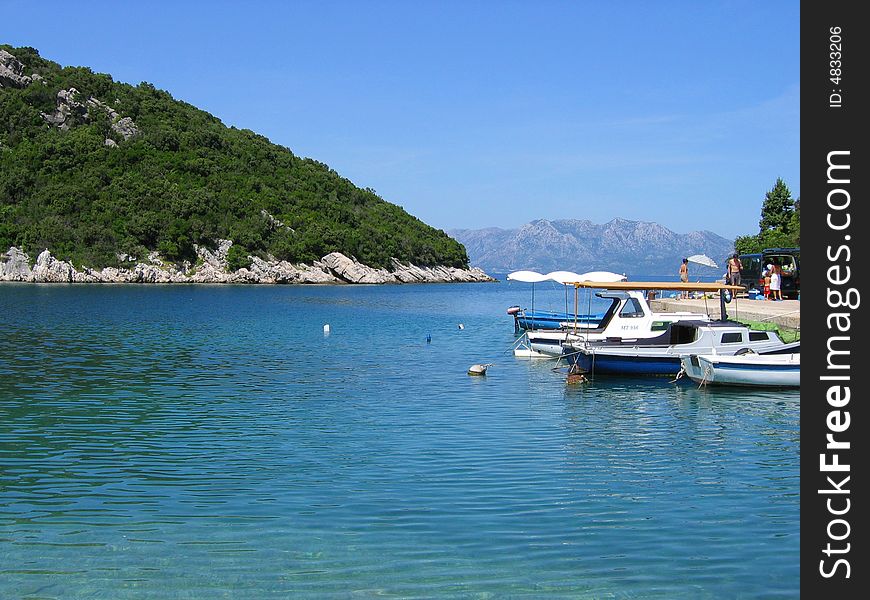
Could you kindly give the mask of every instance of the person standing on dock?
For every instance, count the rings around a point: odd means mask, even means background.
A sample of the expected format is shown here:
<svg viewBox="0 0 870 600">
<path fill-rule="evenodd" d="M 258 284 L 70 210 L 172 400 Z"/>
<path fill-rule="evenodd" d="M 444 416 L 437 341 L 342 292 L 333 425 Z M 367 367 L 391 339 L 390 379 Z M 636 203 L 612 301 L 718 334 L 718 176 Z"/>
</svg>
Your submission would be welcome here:
<svg viewBox="0 0 870 600">
<path fill-rule="evenodd" d="M 770 290 L 773 301 L 782 301 L 783 299 L 781 289 L 782 271 L 781 267 L 775 259 L 772 263 L 772 271 L 770 277 Z"/>
<path fill-rule="evenodd" d="M 734 253 L 731 258 L 727 261 L 727 278 L 726 283 L 733 285 L 741 285 L 741 274 L 742 264 L 737 253 Z"/>
<path fill-rule="evenodd" d="M 682 263 L 679 270 L 680 280 L 683 284 L 688 282 L 688 259 L 683 257 Z M 681 291 L 681 299 L 688 299 L 689 295 L 687 290 Z"/>
</svg>

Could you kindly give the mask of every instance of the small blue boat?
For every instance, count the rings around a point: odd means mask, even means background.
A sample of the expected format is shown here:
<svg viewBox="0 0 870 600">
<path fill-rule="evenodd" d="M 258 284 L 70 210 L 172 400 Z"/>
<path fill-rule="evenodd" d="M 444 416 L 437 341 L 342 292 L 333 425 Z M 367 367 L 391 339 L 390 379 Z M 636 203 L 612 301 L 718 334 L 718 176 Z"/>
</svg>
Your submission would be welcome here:
<svg viewBox="0 0 870 600">
<path fill-rule="evenodd" d="M 515 331 L 550 330 L 565 329 L 569 327 L 598 328 L 605 316 L 605 312 L 593 314 L 582 314 L 567 312 L 534 310 L 534 284 L 546 281 L 552 281 L 565 286 L 566 300 L 566 309 L 568 300 L 567 294 L 570 286 L 579 281 L 620 281 L 625 279 L 625 275 L 602 271 L 579 274 L 568 271 L 554 271 L 547 274 L 543 274 L 533 271 L 515 271 L 507 276 L 508 280 L 532 283 L 532 310 L 523 309 L 517 305 L 509 307 L 507 312 L 515 318 Z"/>
<path fill-rule="evenodd" d="M 598 327 L 606 313 L 586 314 L 576 315 L 572 313 L 553 311 L 530 310 L 522 309 L 518 306 L 511 306 L 507 312 L 515 317 L 515 330 L 554 330 L 563 329 L 567 326 L 573 326 L 576 322 L 578 326 Z"/>
</svg>

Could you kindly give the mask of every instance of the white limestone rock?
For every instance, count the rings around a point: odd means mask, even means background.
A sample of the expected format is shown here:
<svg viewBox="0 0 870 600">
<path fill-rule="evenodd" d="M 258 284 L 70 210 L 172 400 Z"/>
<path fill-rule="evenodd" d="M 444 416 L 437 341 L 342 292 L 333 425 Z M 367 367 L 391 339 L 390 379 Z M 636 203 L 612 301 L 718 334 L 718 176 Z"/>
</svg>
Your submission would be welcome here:
<svg viewBox="0 0 870 600">
<path fill-rule="evenodd" d="M 35 74 L 28 76 L 24 74 L 24 65 L 13 55 L 7 51 L 0 49 L 0 88 L 7 87 L 23 88 L 29 85 L 34 81 L 42 81 L 41 77 Z"/>
<path fill-rule="evenodd" d="M 57 95 L 55 112 L 51 113 L 41 113 L 44 120 L 50 124 L 56 126 L 62 130 L 67 130 L 77 122 L 86 122 L 91 120 L 93 111 L 100 111 L 106 113 L 109 118 L 111 129 L 126 141 L 139 133 L 139 129 L 130 117 L 122 117 L 110 106 L 91 96 L 83 102 L 79 98 L 80 92 L 74 87 L 67 90 L 60 90 Z M 108 137 L 103 144 L 109 147 L 117 147 L 117 143 Z"/>
<path fill-rule="evenodd" d="M 102 271 L 94 270 L 88 267 L 83 267 L 82 271 L 80 272 L 74 269 L 72 273 L 72 283 L 103 283 Z"/>
<path fill-rule="evenodd" d="M 47 249 L 40 254 L 33 268 L 29 268 L 29 257 L 15 246 L 0 256 L 0 281 L 28 281 L 48 283 L 239 283 L 262 284 L 330 284 L 343 283 L 366 284 L 450 282 L 495 281 L 478 268 L 468 270 L 444 267 L 420 267 L 393 259 L 391 263 L 392 270 L 374 269 L 338 252 L 332 253 L 311 265 L 299 264 L 251 256 L 251 266 L 232 273 L 227 271 L 226 255 L 233 243 L 229 240 L 219 240 L 216 250 L 198 247 L 199 266 L 194 270 L 187 261 L 179 267 L 164 261 L 157 252 L 150 252 L 145 262 L 139 262 L 131 268 L 106 267 L 101 270 L 84 267 L 79 271 L 69 262 L 55 259 Z"/>
<path fill-rule="evenodd" d="M 24 252 L 18 248 L 13 246 L 6 252 L 0 255 L 0 281 L 30 281 L 32 273 L 29 263 L 29 256 Z"/>
<path fill-rule="evenodd" d="M 223 283 L 227 282 L 229 278 L 229 274 L 222 269 L 210 263 L 205 263 L 192 274 L 185 277 L 187 281 L 193 283 Z"/>
<path fill-rule="evenodd" d="M 32 272 L 31 280 L 35 282 L 44 283 L 72 283 L 75 270 L 71 263 L 65 261 L 61 261 L 53 257 L 47 248 L 38 257 Z"/>
<path fill-rule="evenodd" d="M 115 121 L 113 121 L 111 125 L 112 130 L 122 136 L 125 141 L 133 137 L 139 133 L 139 129 L 131 117 L 123 117 Z"/>
<path fill-rule="evenodd" d="M 215 250 L 211 251 L 207 247 L 195 245 L 194 246 L 198 258 L 202 260 L 204 264 L 207 264 L 220 271 L 227 271 L 228 267 L 227 257 L 229 250 L 234 243 L 230 240 L 219 239 Z"/>
<path fill-rule="evenodd" d="M 57 94 L 55 111 L 51 114 L 45 113 L 41 113 L 43 118 L 50 124 L 56 126 L 62 130 L 68 130 L 71 126 L 73 122 L 77 120 L 82 122 L 87 119 L 87 105 L 78 100 L 79 91 L 75 88 L 70 88 L 67 90 L 60 90 Z"/>
<path fill-rule="evenodd" d="M 331 273 L 327 267 L 318 261 L 312 266 L 303 264 L 297 265 L 300 275 L 300 283 L 313 283 L 317 284 L 332 283 L 343 283 Z"/>
<path fill-rule="evenodd" d="M 365 265 L 338 252 L 333 252 L 322 258 L 322 262 L 339 278 L 350 283 L 363 284 L 373 284 L 394 283 L 398 281 L 394 275 L 383 269 L 374 269 Z"/>
</svg>

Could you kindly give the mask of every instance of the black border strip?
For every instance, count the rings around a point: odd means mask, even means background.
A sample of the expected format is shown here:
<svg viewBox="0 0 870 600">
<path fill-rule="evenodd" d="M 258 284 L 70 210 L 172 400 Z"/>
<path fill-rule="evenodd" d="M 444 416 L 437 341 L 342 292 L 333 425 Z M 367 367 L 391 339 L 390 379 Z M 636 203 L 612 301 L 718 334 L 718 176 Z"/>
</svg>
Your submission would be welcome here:
<svg viewBox="0 0 870 600">
<path fill-rule="evenodd" d="M 863 125 L 870 109 L 864 84 L 869 67 L 866 41 L 870 24 L 856 14 L 860 3 L 804 2 L 801 6 L 801 205 L 802 216 L 801 265 L 802 366 L 801 385 L 801 594 L 809 598 L 857 598 L 867 594 L 867 536 L 865 524 L 866 498 L 858 489 L 867 489 L 864 436 L 868 430 L 864 373 L 868 371 L 863 345 L 867 343 L 864 303 L 870 303 L 866 282 L 867 239 L 870 235 L 870 218 L 863 206 L 867 199 L 868 160 L 864 146 L 868 128 Z M 828 434 L 835 443 L 829 445 Z"/>
</svg>

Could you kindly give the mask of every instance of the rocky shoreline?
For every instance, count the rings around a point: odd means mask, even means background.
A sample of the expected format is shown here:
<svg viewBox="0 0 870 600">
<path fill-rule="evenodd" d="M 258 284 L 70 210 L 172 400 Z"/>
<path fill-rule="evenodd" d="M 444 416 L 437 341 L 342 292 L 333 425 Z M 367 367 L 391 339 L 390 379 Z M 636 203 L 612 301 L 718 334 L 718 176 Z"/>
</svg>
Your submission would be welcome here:
<svg viewBox="0 0 870 600">
<path fill-rule="evenodd" d="M 488 282 L 495 280 L 479 268 L 463 269 L 442 266 L 420 267 L 392 259 L 392 270 L 371 268 L 336 251 L 309 265 L 252 257 L 251 267 L 230 271 L 227 265 L 227 253 L 232 244 L 230 240 L 220 240 L 217 249 L 196 248 L 198 258 L 195 265 L 187 263 L 177 265 L 163 261 L 157 253 L 152 252 L 145 261 L 132 260 L 129 268 L 108 267 L 101 269 L 82 267 L 80 271 L 70 262 L 57 259 L 47 250 L 40 253 L 32 267 L 29 255 L 14 246 L 0 256 L 0 282 L 65 283 L 166 283 L 291 284 L 377 284 L 410 283 Z"/>
</svg>

